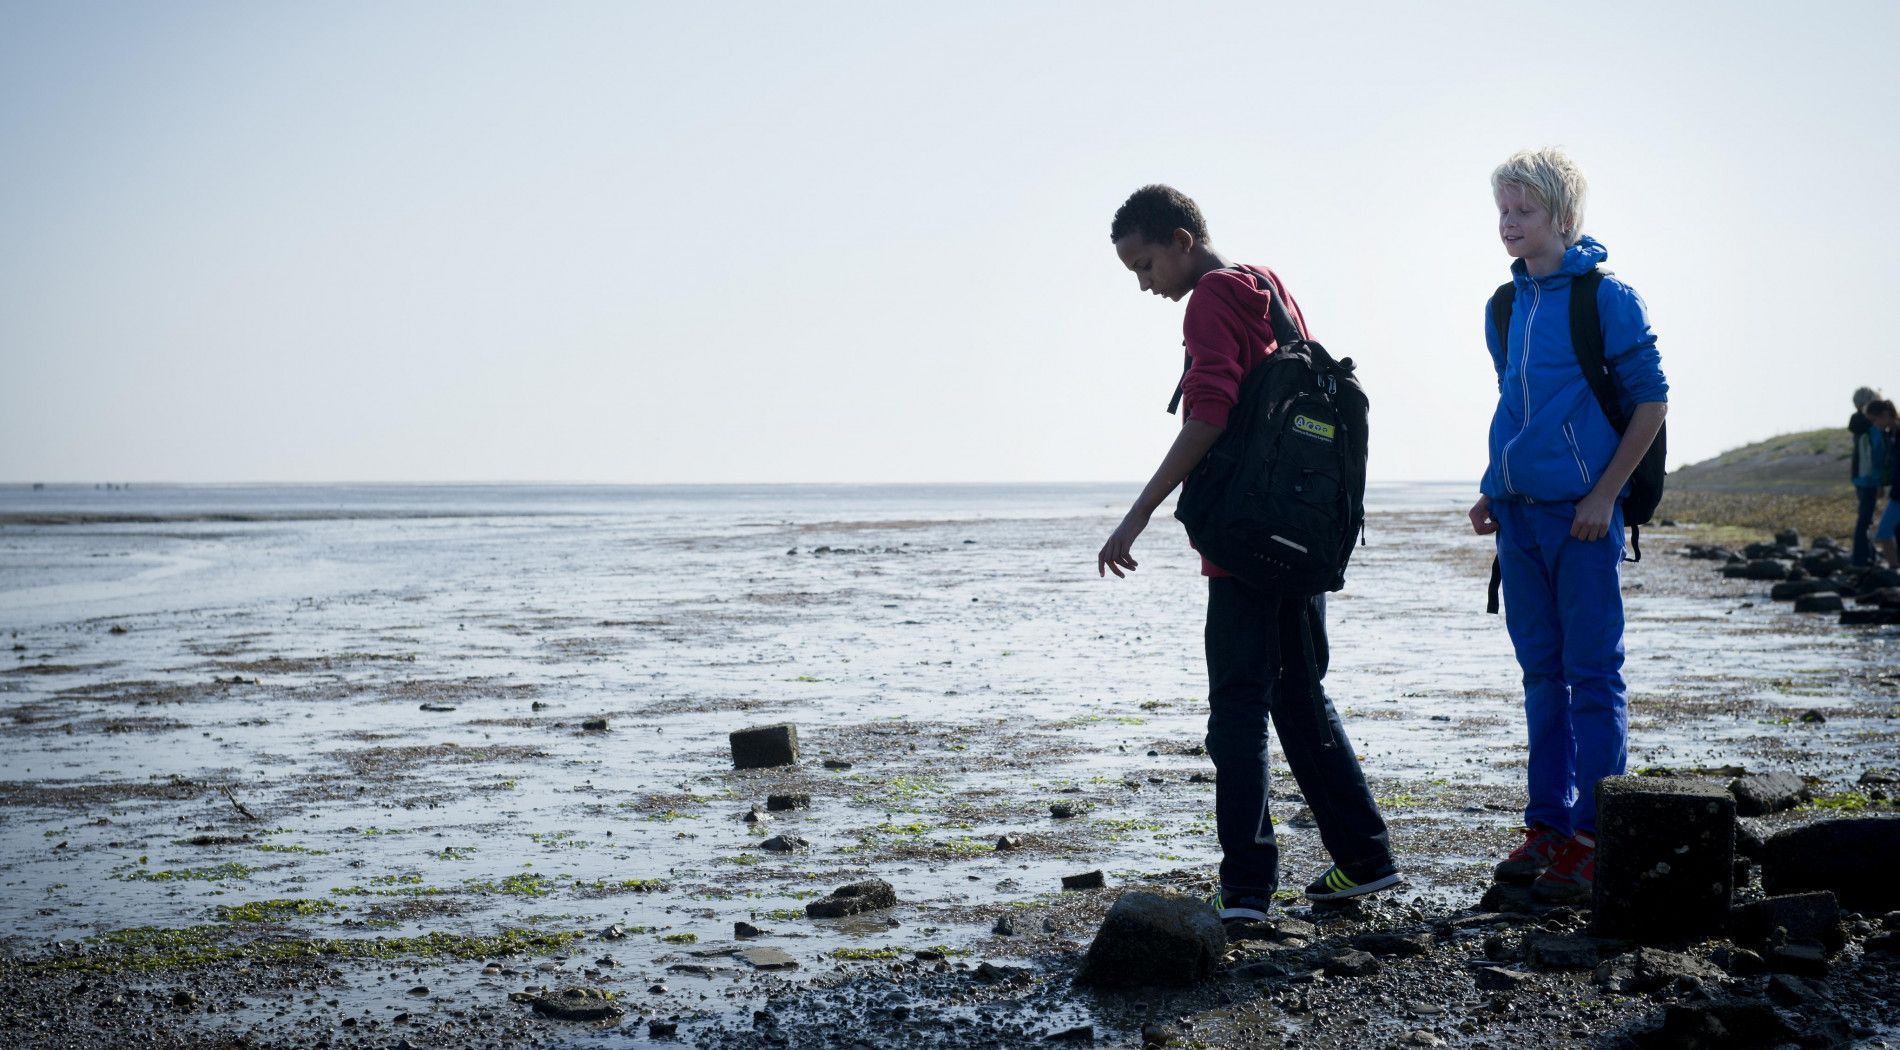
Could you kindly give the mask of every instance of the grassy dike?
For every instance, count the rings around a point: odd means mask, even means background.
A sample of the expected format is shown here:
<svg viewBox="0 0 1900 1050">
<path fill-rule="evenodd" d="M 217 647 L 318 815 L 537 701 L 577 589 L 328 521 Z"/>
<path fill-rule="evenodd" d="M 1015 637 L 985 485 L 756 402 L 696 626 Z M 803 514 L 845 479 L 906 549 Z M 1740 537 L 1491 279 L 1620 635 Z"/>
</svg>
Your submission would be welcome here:
<svg viewBox="0 0 1900 1050">
<path fill-rule="evenodd" d="M 1681 522 L 1740 527 L 1764 531 L 1795 528 L 1806 538 L 1828 536 L 1846 542 L 1852 530 L 1856 501 L 1848 479 L 1851 445 L 1844 427 L 1779 435 L 1670 472 L 1656 517 Z"/>
</svg>

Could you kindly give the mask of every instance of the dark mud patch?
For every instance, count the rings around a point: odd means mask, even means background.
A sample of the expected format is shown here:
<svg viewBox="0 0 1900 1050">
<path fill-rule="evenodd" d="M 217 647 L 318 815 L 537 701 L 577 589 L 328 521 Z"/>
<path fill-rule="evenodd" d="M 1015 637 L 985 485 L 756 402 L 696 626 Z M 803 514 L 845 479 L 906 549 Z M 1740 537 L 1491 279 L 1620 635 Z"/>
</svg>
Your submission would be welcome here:
<svg viewBox="0 0 1900 1050">
<path fill-rule="evenodd" d="M 0 807 L 30 807 L 76 809 L 90 809 L 110 807 L 132 802 L 171 801 L 186 801 L 198 798 L 210 788 L 206 785 L 180 779 L 161 782 L 129 782 L 73 783 L 52 781 L 30 782 L 0 781 Z"/>
<path fill-rule="evenodd" d="M 547 753 L 539 748 L 516 745 L 464 746 L 451 741 L 437 744 L 371 748 L 330 752 L 327 757 L 342 763 L 356 776 L 389 776 L 437 766 L 455 766 L 496 763 L 524 763 L 548 757 Z"/>
</svg>

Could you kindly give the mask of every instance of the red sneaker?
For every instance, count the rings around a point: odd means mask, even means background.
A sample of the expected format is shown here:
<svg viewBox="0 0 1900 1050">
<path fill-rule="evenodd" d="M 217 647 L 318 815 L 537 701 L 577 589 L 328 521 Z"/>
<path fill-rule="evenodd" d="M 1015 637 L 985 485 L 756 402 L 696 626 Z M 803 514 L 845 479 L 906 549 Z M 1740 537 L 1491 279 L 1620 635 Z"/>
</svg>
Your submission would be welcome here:
<svg viewBox="0 0 1900 1050">
<path fill-rule="evenodd" d="M 1593 894 L 1595 844 L 1592 836 L 1580 834 L 1561 843 L 1557 854 L 1549 867 L 1532 885 L 1532 895 L 1542 902 L 1556 904 L 1588 903 Z"/>
<path fill-rule="evenodd" d="M 1533 881 L 1547 870 L 1561 847 L 1567 840 L 1563 835 L 1545 826 L 1539 825 L 1522 829 L 1525 840 L 1495 867 L 1494 876 L 1500 882 L 1523 883 Z"/>
</svg>

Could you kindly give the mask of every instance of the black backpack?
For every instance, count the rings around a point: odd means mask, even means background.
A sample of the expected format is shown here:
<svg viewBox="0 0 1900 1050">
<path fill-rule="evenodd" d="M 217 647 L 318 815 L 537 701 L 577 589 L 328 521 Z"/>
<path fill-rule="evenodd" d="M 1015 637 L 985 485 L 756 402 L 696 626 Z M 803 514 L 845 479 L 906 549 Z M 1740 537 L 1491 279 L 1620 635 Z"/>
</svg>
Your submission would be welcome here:
<svg viewBox="0 0 1900 1050">
<path fill-rule="evenodd" d="M 1598 289 L 1605 272 L 1594 268 L 1573 278 L 1569 309 L 1569 322 L 1572 346 L 1581 370 L 1606 418 L 1620 436 L 1629 424 L 1621 409 L 1614 378 L 1607 361 L 1597 298 Z M 1665 476 L 1666 423 L 1632 474 L 1629 494 L 1622 503 L 1625 525 L 1631 529 L 1631 561 L 1641 562 L 1640 527 L 1650 522 L 1662 496 Z M 1501 284 L 1490 300 L 1489 311 L 1492 326 L 1508 350 L 1510 319 L 1515 297 L 1515 282 Z M 1487 611 L 1497 613 L 1501 576 L 1495 558 Z"/>
<path fill-rule="evenodd" d="M 1270 281 L 1244 270 L 1271 297 L 1268 315 L 1278 347 L 1245 376 L 1227 428 L 1185 482 L 1175 512 L 1197 550 L 1211 561 L 1248 584 L 1282 595 L 1304 597 L 1341 589 L 1355 539 L 1363 539 L 1368 403 L 1350 358 L 1336 361 L 1320 344 L 1304 339 Z M 1168 411 L 1173 414 L 1182 394 L 1178 386 Z"/>
</svg>

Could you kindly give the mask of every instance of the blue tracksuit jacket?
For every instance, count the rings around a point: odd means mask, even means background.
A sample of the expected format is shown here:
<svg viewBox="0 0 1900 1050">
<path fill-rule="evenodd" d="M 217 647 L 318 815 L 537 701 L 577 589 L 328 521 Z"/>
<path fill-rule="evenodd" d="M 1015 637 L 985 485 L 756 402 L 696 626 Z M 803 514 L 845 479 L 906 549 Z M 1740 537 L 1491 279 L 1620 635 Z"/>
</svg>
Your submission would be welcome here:
<svg viewBox="0 0 1900 1050">
<path fill-rule="evenodd" d="M 1599 407 L 1577 363 L 1570 337 L 1568 310 L 1572 279 L 1608 259 L 1603 244 L 1587 235 L 1568 249 L 1558 272 L 1539 278 L 1530 278 L 1521 259 L 1512 265 L 1516 290 L 1508 332 L 1500 333 L 1486 320 L 1487 343 L 1499 376 L 1500 399 L 1490 427 L 1489 465 L 1479 488 L 1494 501 L 1575 502 L 1589 493 L 1614 454 L 1621 439 Z M 1666 401 L 1668 388 L 1643 301 L 1632 288 L 1610 275 L 1598 287 L 1598 306 L 1604 332 L 1605 357 L 1612 370 L 1626 420 L 1638 403 Z"/>
</svg>

